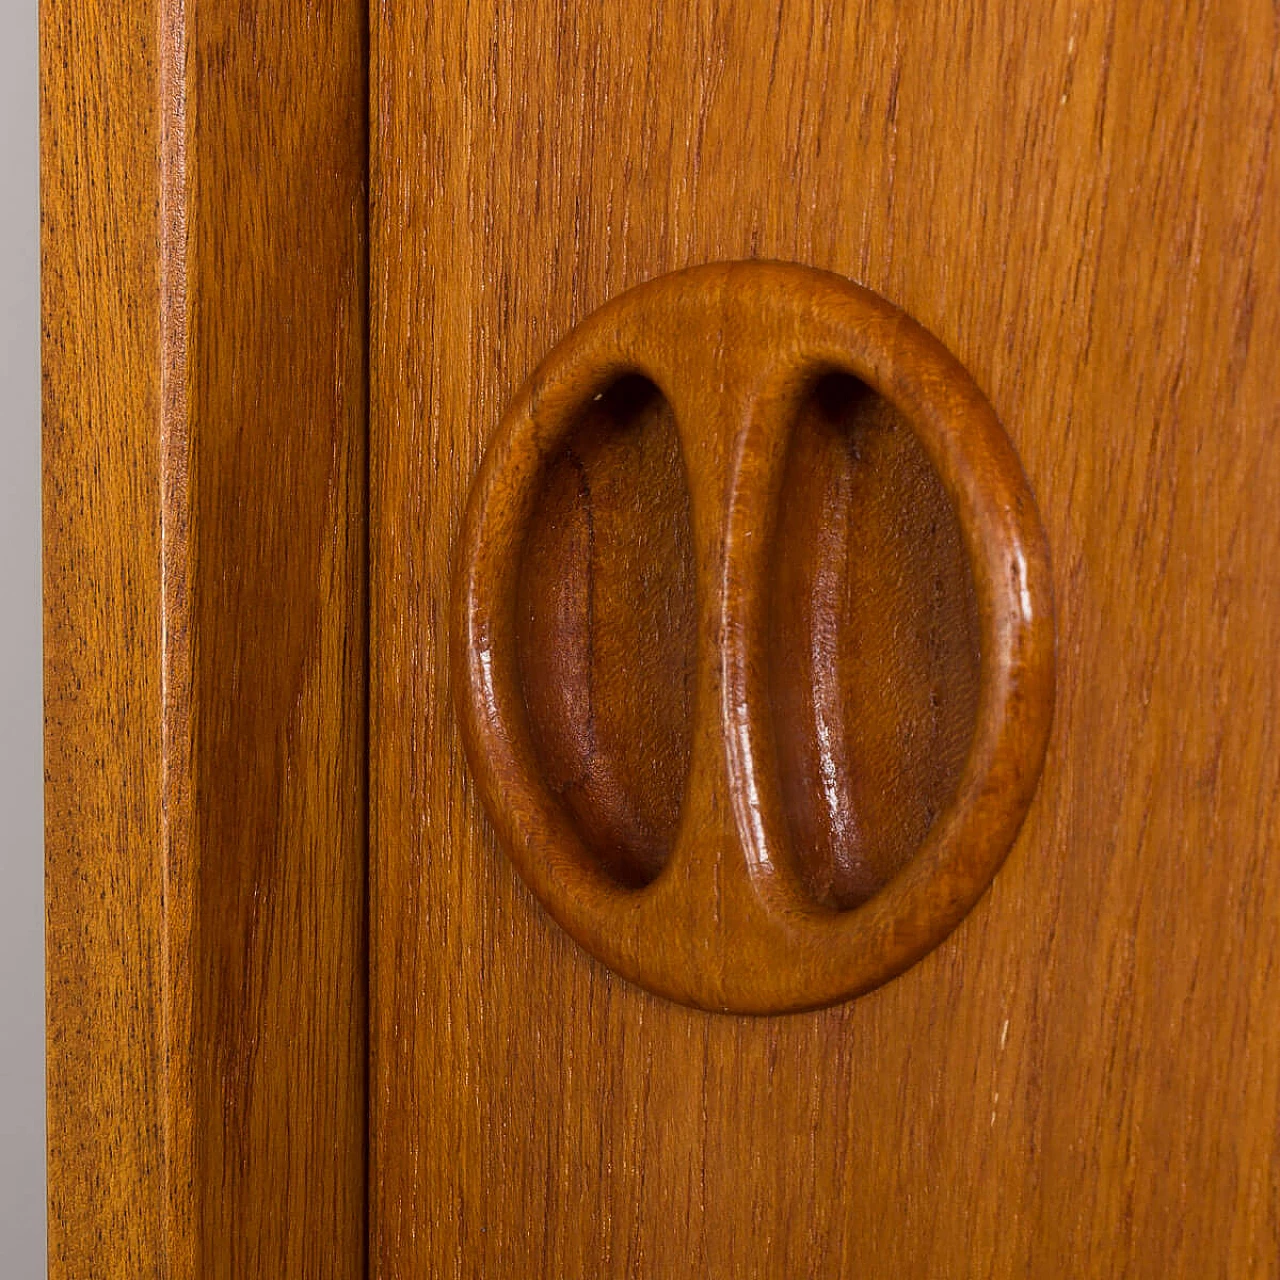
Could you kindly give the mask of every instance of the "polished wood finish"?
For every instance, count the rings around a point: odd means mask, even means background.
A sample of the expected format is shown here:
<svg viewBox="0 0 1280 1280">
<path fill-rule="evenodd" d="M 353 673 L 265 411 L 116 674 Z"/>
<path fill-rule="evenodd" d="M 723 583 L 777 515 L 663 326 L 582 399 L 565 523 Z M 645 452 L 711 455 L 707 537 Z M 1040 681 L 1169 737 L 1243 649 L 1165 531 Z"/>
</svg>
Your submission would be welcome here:
<svg viewBox="0 0 1280 1280">
<path fill-rule="evenodd" d="M 45 0 L 41 7 L 43 207 L 50 1272 L 57 1277 L 364 1275 L 366 1003 L 364 991 L 366 46 L 363 8 L 345 3 L 227 5 Z"/>
<path fill-rule="evenodd" d="M 596 398 L 588 397 L 564 443 L 533 476 L 537 490 L 522 536 L 510 644 L 537 769 L 565 809 L 587 856 L 616 884 L 636 890 L 652 883 L 668 863 L 684 804 L 692 748 L 697 625 L 690 497 L 675 420 L 669 402 L 648 378 L 624 375 Z M 453 591 L 455 694 L 465 695 L 468 683 L 464 584 Z"/>
<path fill-rule="evenodd" d="M 443 5 L 404 0 L 374 13 L 372 808 L 374 884 L 372 1261 L 381 1276 L 498 1275 L 1269 1276 L 1280 1253 L 1280 860 L 1280 710 L 1272 657 L 1280 646 L 1280 599 L 1271 562 L 1280 540 L 1280 402 L 1269 339 L 1280 326 L 1276 68 L 1280 45 L 1270 4 L 972 4 L 608 5 Z M 616 978 L 571 944 L 511 874 L 467 776 L 450 707 L 446 606 L 455 532 L 484 445 L 527 372 L 572 327 L 626 287 L 691 263 L 747 257 L 797 260 L 859 279 L 934 331 L 986 392 L 1024 464 L 1053 549 L 1060 660 L 1055 725 L 1042 782 L 1014 851 L 988 894 L 945 944 L 877 993 L 821 1013 L 759 1020 L 705 1015 L 656 999 Z"/>
<path fill-rule="evenodd" d="M 837 909 L 856 907 L 885 885 L 912 857 L 957 790 L 977 721 L 982 652 L 973 577 L 956 512 L 919 438 L 894 404 L 860 381 L 839 373 L 822 379 L 799 409 L 777 499 L 769 599 L 768 686 L 778 738 L 778 774 L 805 885 L 814 899 Z"/>
<path fill-rule="evenodd" d="M 716 1012 L 775 1013 L 819 1006 L 866 991 L 900 972 L 943 939 L 983 892 L 1013 842 L 1040 773 L 1053 705 L 1053 625 L 1047 549 L 1026 480 L 988 403 L 948 352 L 892 305 L 840 277 L 792 264 L 746 262 L 689 268 L 631 290 L 576 327 L 522 387 L 484 458 L 460 536 L 453 600 L 453 670 L 463 741 L 484 803 L 521 874 L 556 920 L 601 961 L 657 993 Z M 893 407 L 901 421 L 880 420 L 871 437 L 897 431 L 917 437 L 936 498 L 913 509 L 883 500 L 858 513 L 861 541 L 849 547 L 850 511 L 830 501 L 829 484 L 862 467 L 867 422 L 844 440 L 844 470 L 814 444 L 814 417 L 856 396 L 856 387 Z M 630 476 L 598 465 L 602 450 L 618 457 L 627 428 L 613 410 L 620 399 L 667 408 L 647 420 L 674 424 L 680 462 L 672 466 L 671 431 L 640 431 Z M 849 587 L 877 577 L 910 608 L 869 613 Z M 897 867 L 873 859 L 892 840 L 868 821 L 910 831 L 933 810 Z M 914 648 L 948 651 L 959 678 L 942 685 L 911 656 Z M 933 564 L 939 524 L 965 547 L 950 581 Z M 961 711 L 920 727 L 907 710 L 917 703 Z M 677 806 L 675 820 L 637 822 L 660 797 Z M 896 535 L 909 553 L 857 564 Z M 913 751 L 931 766 L 893 786 Z M 605 479 L 604 526 L 597 530 L 594 485 Z M 609 514 L 635 510 L 609 541 Z M 848 899 L 830 901 L 837 874 Z"/>
</svg>

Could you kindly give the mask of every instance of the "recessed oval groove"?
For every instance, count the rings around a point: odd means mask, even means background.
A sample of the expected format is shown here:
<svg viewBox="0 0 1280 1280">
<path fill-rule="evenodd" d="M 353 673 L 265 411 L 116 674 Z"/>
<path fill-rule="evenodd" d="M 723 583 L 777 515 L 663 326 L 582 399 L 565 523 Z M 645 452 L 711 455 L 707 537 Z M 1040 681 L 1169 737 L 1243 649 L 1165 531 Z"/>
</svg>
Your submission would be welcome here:
<svg viewBox="0 0 1280 1280">
<path fill-rule="evenodd" d="M 819 379 L 802 403 L 792 429 L 779 492 L 769 572 L 768 669 L 782 801 L 800 881 L 816 902 L 839 910 L 856 906 L 878 892 L 910 858 L 956 791 L 976 724 L 979 684 L 979 620 L 972 575 L 955 511 L 918 437 L 891 404 L 850 375 L 828 374 Z"/>
<path fill-rule="evenodd" d="M 518 658 L 530 728 L 544 783 L 563 806 L 596 863 L 619 885 L 638 889 L 657 877 L 670 852 L 685 790 L 691 749 L 696 628 L 693 549 L 688 486 L 672 409 L 657 388 L 643 377 L 628 374 L 590 403 L 546 470 L 523 547 L 516 604 Z"/>
</svg>

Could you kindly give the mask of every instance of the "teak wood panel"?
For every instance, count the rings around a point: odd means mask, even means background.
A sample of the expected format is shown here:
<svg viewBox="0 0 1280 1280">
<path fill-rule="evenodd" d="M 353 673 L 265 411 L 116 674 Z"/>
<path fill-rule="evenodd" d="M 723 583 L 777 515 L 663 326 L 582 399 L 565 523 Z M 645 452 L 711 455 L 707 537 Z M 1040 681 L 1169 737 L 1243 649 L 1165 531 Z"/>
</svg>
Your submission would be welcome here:
<svg viewBox="0 0 1280 1280">
<path fill-rule="evenodd" d="M 42 0 L 42 114 L 50 1271 L 56 1277 L 364 1275 L 367 1017 L 364 841 L 367 15 L 346 0 L 311 4 Z"/>
<path fill-rule="evenodd" d="M 377 1275 L 1270 1275 L 1280 1252 L 1280 909 L 1276 546 L 1280 544 L 1280 401 L 1270 343 L 1280 321 L 1276 17 L 1269 4 L 873 4 L 448 4 L 405 0 L 374 11 L 371 325 L 372 1260 Z M 453 539 L 481 449 L 519 383 L 569 328 L 627 285 L 699 261 L 757 256 L 796 260 L 850 275 L 898 303 L 953 350 L 990 398 L 1023 461 L 1049 533 L 1059 625 L 1057 715 L 1043 782 L 1018 844 L 985 900 L 942 948 L 877 993 L 820 1014 L 753 1021 L 691 1012 L 646 995 L 596 966 L 543 916 L 495 845 L 468 780 L 451 711 L 446 618 Z"/>
</svg>

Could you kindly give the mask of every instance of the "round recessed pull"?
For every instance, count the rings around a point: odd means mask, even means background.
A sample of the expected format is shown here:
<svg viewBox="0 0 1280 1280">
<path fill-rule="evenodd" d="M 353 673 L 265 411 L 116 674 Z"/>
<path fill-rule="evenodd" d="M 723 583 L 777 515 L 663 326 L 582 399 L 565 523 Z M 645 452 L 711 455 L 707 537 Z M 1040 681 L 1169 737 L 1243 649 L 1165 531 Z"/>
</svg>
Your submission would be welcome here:
<svg viewBox="0 0 1280 1280">
<path fill-rule="evenodd" d="M 1012 846 L 1040 775 L 1053 705 L 1053 617 L 1047 545 L 1021 466 L 993 411 L 961 366 L 935 339 L 891 304 L 843 278 L 795 265 L 747 262 L 694 267 L 629 290 L 587 319 L 551 352 L 510 405 L 475 482 L 460 537 L 452 609 L 455 693 L 463 742 L 484 805 L 512 862 L 553 918 L 599 961 L 656 993 L 706 1009 L 765 1014 L 821 1006 L 864 992 L 898 974 L 943 940 L 976 902 Z"/>
</svg>

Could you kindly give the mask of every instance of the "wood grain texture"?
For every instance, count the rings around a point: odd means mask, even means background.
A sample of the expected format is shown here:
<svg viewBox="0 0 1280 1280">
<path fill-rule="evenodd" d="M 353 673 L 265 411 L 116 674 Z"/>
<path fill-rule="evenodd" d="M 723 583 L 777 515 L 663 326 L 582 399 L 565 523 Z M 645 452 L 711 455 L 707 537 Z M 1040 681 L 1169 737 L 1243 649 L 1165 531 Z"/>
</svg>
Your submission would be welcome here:
<svg viewBox="0 0 1280 1280">
<path fill-rule="evenodd" d="M 591 862 L 619 887 L 638 889 L 651 884 L 669 863 L 684 805 L 692 745 L 697 645 L 697 604 L 689 487 L 672 406 L 651 381 L 625 376 L 581 408 L 576 424 L 535 482 L 537 492 L 519 550 L 511 643 L 538 775 L 567 815 Z M 455 586 L 452 605 L 456 618 L 461 599 Z"/>
<path fill-rule="evenodd" d="M 127 3 L 49 0 L 42 7 L 50 1258 L 54 1276 L 363 1275 L 365 1255 L 365 464 L 366 40 L 363 8 L 347 4 Z"/>
<path fill-rule="evenodd" d="M 452 598 L 452 665 L 462 742 L 487 813 L 521 875 L 553 917 L 598 960 L 656 993 L 714 1012 L 779 1013 L 828 1005 L 885 983 L 943 940 L 976 901 L 1011 848 L 1040 774 L 1052 712 L 1054 636 L 1048 555 L 1033 496 L 990 404 L 939 342 L 885 300 L 837 275 L 793 264 L 751 261 L 705 265 L 666 275 L 621 295 L 572 330 L 521 387 L 486 452 L 459 535 Z M 841 380 L 899 413 L 879 431 L 914 437 L 939 498 L 907 509 L 864 483 L 858 514 L 863 538 L 849 546 L 849 510 L 828 500 L 826 485 L 861 466 L 867 432 L 844 436 L 844 463 L 809 448 L 816 402 L 839 400 Z M 545 491 L 586 448 L 582 429 L 618 442 L 629 434 L 603 406 L 639 379 L 668 408 L 681 462 L 634 469 L 597 514 L 588 471 L 577 466 L 579 516 Z M 622 847 L 589 805 L 604 774 L 613 815 L 653 808 L 651 771 L 663 776 L 677 811 L 656 875 L 619 875 L 615 869 L 651 866 L 651 848 Z M 966 701 L 968 715 L 948 735 L 925 726 L 923 753 L 954 764 L 938 785 L 919 767 L 894 788 L 907 741 L 922 728 L 911 705 Z M 910 654 L 917 645 L 962 651 L 960 679 L 943 684 Z M 837 860 L 868 882 L 860 897 L 836 903 L 816 890 Z M 931 561 L 940 505 L 961 548 L 948 581 Z M 552 560 L 534 539 L 548 526 L 585 532 Z M 947 634 L 939 636 L 936 597 L 944 585 L 960 600 Z M 898 866 L 883 870 L 866 856 L 869 844 L 905 844 Z M 643 510 L 624 540 L 607 539 L 609 511 Z M 683 717 L 671 713 L 656 690 L 688 691 Z M 587 788 L 557 785 L 567 755 Z M 778 671 L 801 674 L 788 700 L 778 698 Z M 849 609 L 850 577 L 878 584 Z M 895 537 L 912 550 L 866 558 Z M 809 571 L 801 608 L 787 581 Z M 577 715 L 547 714 L 557 700 L 573 704 Z M 696 618 L 691 668 L 685 614 Z M 885 796 L 878 814 L 859 792 Z M 692 571 L 668 547 L 682 543 Z M 900 608 L 883 607 L 897 586 Z"/>
<path fill-rule="evenodd" d="M 905 7 L 812 0 L 772 5 L 438 5 L 382 4 L 374 22 L 373 430 L 373 1254 L 378 1275 L 1268 1276 L 1280 1255 L 1280 878 L 1280 718 L 1273 657 L 1280 642 L 1280 591 L 1271 563 L 1280 540 L 1280 404 L 1269 341 L 1280 323 L 1276 15 L 1270 4 L 968 4 Z M 804 261 L 866 282 L 935 332 L 983 386 L 1023 460 L 1054 548 L 1060 667 L 1054 738 L 1036 804 L 993 890 L 944 946 L 876 994 L 821 1014 L 755 1022 L 697 1014 L 646 996 L 590 962 L 540 912 L 501 857 L 467 780 L 449 710 L 446 605 L 452 541 L 483 445 L 518 384 L 558 337 L 624 287 L 693 262 L 755 256 Z"/>
<path fill-rule="evenodd" d="M 154 8 L 127 5 L 106 32 L 103 13 L 78 4 L 41 6 L 43 426 L 49 1267 L 51 1276 L 141 1275 L 166 1255 L 164 935 L 162 615 L 160 538 L 162 394 L 159 171 L 160 49 Z"/>
<path fill-rule="evenodd" d="M 911 423 L 887 400 L 848 375 L 833 375 L 819 382 L 798 413 L 777 500 L 768 594 L 768 690 L 777 732 L 779 777 L 803 879 L 812 898 L 836 909 L 849 909 L 869 899 L 909 862 L 956 792 L 974 734 L 983 654 L 973 576 L 956 511 Z"/>
</svg>

